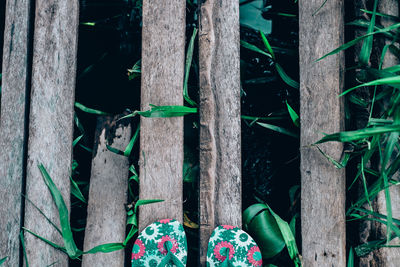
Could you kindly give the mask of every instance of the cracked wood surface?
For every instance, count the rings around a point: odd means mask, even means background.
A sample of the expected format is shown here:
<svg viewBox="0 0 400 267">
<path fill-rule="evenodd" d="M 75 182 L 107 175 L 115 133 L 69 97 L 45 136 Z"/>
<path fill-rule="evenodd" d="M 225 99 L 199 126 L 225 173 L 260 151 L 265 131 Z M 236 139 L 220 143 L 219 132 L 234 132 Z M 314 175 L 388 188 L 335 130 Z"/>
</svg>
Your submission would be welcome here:
<svg viewBox="0 0 400 267">
<path fill-rule="evenodd" d="M 149 104 L 160 105 L 183 105 L 183 84 L 185 49 L 185 0 L 155 1 L 143 0 L 142 56 L 141 110 L 149 110 Z M 147 118 L 141 117 L 140 144 L 140 199 L 163 199 L 165 202 L 141 206 L 139 210 L 139 228 L 142 229 L 156 220 L 166 218 L 172 218 L 182 222 L 183 214 L 182 180 L 183 176 L 183 117 L 163 118 Z"/>
<path fill-rule="evenodd" d="M 6 15 L 4 37 L 2 76 L 2 83 L 0 121 L 0 196 L 1 194 L 0 217 L 0 258 L 8 256 L 5 266 L 19 266 L 20 262 L 20 245 L 19 236 L 22 220 L 21 216 L 22 212 L 22 198 L 21 194 L 23 190 L 25 151 L 27 136 L 26 130 L 27 120 L 27 113 L 29 94 L 28 84 L 29 78 L 29 45 L 30 31 L 29 27 L 31 11 L 31 0 L 22 0 L 20 1 L 7 1 L 6 6 Z"/>
<path fill-rule="evenodd" d="M 98 245 L 109 243 L 119 243 L 123 242 L 125 238 L 126 220 L 126 213 L 124 205 L 127 201 L 128 180 L 129 172 L 129 162 L 128 158 L 122 155 L 118 155 L 108 150 L 106 145 L 124 151 L 130 140 L 131 132 L 131 128 L 127 120 L 117 121 L 121 116 L 104 116 L 97 119 L 97 124 L 93 154 L 87 212 L 87 222 L 85 232 L 84 247 L 84 251 L 87 251 Z M 82 256 L 82 267 L 103 266 L 124 267 L 125 254 L 123 249 L 114 252 L 108 253 L 87 254 Z"/>
<path fill-rule="evenodd" d="M 344 130 L 344 115 L 342 99 L 337 97 L 343 88 L 344 83 L 344 53 L 337 54 L 316 62 L 317 59 L 343 44 L 344 38 L 344 0 L 337 0 L 327 1 L 322 9 L 314 15 L 312 14 L 325 2 L 322 0 L 301 1 L 299 8 L 300 98 L 301 138 L 301 201 L 302 241 L 304 266 L 329 266 L 342 267 L 346 266 L 345 235 L 345 171 L 337 169 L 314 147 L 309 146 L 323 137 L 322 132 L 333 133 Z M 339 161 L 342 151 L 342 144 L 335 142 L 330 142 L 319 147 L 335 159 Z"/>
<path fill-rule="evenodd" d="M 200 119 L 200 220 L 200 266 L 205 266 L 208 242 L 213 229 L 218 225 L 227 224 L 241 227 L 242 222 L 241 175 L 241 135 L 240 112 L 240 66 L 239 43 L 239 2 L 234 0 L 208 0 L 200 4 L 199 47 L 200 103 L 199 113 Z"/>
<path fill-rule="evenodd" d="M 55 224 L 59 225 L 59 214 L 48 189 L 37 166 L 41 162 L 49 173 L 55 184 L 60 191 L 69 209 L 70 203 L 70 181 L 72 158 L 73 124 L 76 69 L 79 5 L 78 0 L 63 1 L 59 0 L 36 0 L 32 77 L 31 100 L 29 122 L 29 127 L 26 193 L 27 198 L 40 208 Z M 68 266 L 68 258 L 66 254 L 57 250 L 25 231 L 25 241 L 27 257 L 30 266 Z M 49 240 L 63 246 L 62 238 L 58 231 L 26 200 L 25 211 L 25 227 Z"/>
</svg>

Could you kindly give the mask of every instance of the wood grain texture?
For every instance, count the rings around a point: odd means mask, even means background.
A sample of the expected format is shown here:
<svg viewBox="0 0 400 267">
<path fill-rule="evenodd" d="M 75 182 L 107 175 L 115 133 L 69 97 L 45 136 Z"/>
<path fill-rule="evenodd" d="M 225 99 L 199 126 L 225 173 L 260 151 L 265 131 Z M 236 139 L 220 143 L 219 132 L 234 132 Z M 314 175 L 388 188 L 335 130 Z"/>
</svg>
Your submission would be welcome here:
<svg viewBox="0 0 400 267">
<path fill-rule="evenodd" d="M 160 105 L 183 105 L 183 85 L 185 46 L 185 0 L 157 1 L 143 0 L 143 9 L 142 50 L 142 71 L 141 104 L 142 110 L 149 110 L 149 104 Z M 142 229 L 157 219 L 168 218 L 173 218 L 182 222 L 183 211 L 182 204 L 183 154 L 183 117 L 167 118 L 145 118 L 141 117 L 140 146 L 140 199 L 164 199 L 162 203 L 141 206 L 139 216 L 139 228 Z"/>
<path fill-rule="evenodd" d="M 107 243 L 116 243 L 121 242 L 125 239 L 126 221 L 126 213 L 124 205 L 127 201 L 128 180 L 129 172 L 129 162 L 127 157 L 113 153 L 107 149 L 106 144 L 123 151 L 129 143 L 131 134 L 131 126 L 125 122 L 127 120 L 116 122 L 120 116 L 114 117 L 98 117 L 95 137 L 95 141 L 91 172 L 89 195 L 87 214 L 88 212 L 84 243 L 84 251 L 87 251 L 96 246 Z M 86 267 L 97 266 L 116 266 L 124 267 L 124 249 L 110 253 L 87 254 L 83 256 L 82 266 Z"/>
<path fill-rule="evenodd" d="M 49 191 L 43 180 L 37 165 L 41 162 L 49 173 L 62 195 L 69 208 L 70 202 L 70 180 L 72 157 L 73 125 L 77 47 L 77 36 L 79 8 L 78 0 L 63 1 L 59 0 L 36 0 L 36 6 L 33 55 L 31 105 L 30 112 L 28 150 L 26 196 L 36 205 L 55 223 L 59 226 L 59 215 Z M 51 247 L 28 233 L 25 233 L 26 251 L 30 266 L 46 266 L 52 264 L 52 266 L 68 266 L 68 257 L 63 253 Z M 44 237 L 58 244 L 63 245 L 62 237 L 30 203 L 26 201 L 25 212 L 25 227 Z"/>
<path fill-rule="evenodd" d="M 381 248 L 377 251 L 374 252 L 373 259 L 368 266 L 396 267 L 399 266 L 400 260 L 400 247 L 390 247 L 388 248 Z M 378 6 L 378 12 L 395 16 L 399 16 L 399 2 L 395 0 L 380 0 Z M 400 185 L 389 187 L 392 207 L 392 214 L 393 218 L 400 218 Z M 383 191 L 378 194 L 375 205 L 378 213 L 386 215 L 386 207 L 385 192 Z M 388 49 L 383 61 L 382 68 L 390 67 L 399 64 L 398 58 Z M 379 223 L 374 223 L 373 225 L 375 229 L 373 229 L 377 234 L 377 238 L 386 239 L 386 225 Z M 385 27 L 392 25 L 394 23 L 392 20 L 385 18 L 381 18 L 381 24 Z M 390 243 L 390 245 L 400 245 L 400 238 L 395 238 Z M 391 44 L 391 41 L 387 40 L 382 43 L 382 47 L 387 44 Z M 394 175 L 398 178 L 400 174 L 398 173 Z"/>
<path fill-rule="evenodd" d="M 199 51 L 200 97 L 200 210 L 200 260 L 201 266 L 205 266 L 208 242 L 213 229 L 218 225 L 227 224 L 241 227 L 242 220 L 241 177 L 241 136 L 240 113 L 240 89 L 239 20 L 239 2 L 234 0 L 208 0 L 200 4 Z"/>
<path fill-rule="evenodd" d="M 337 0 L 327 1 L 322 9 L 316 15 L 311 15 L 323 4 L 323 0 L 302 1 L 299 5 L 299 32 L 300 74 L 301 161 L 301 201 L 302 241 L 304 266 L 329 266 L 342 267 L 346 266 L 345 235 L 345 175 L 344 170 L 338 170 L 314 147 L 309 146 L 323 137 L 322 132 L 332 133 L 344 130 L 344 116 L 342 98 L 337 97 L 343 88 L 344 74 L 344 57 L 342 53 L 331 56 L 317 62 L 317 59 L 343 44 L 344 36 L 344 13 L 343 0 Z M 342 151 L 342 144 L 334 142 L 323 145 L 320 148 L 339 161 Z"/>
<path fill-rule="evenodd" d="M 28 61 L 29 49 L 29 41 L 30 33 L 29 28 L 31 4 L 30 0 L 23 0 L 19 1 L 7 1 L 6 8 L 6 14 L 3 55 L 0 122 L 0 196 L 1 194 L 0 217 L 0 257 L 9 256 L 4 266 L 19 266 L 20 260 L 20 247 L 19 234 L 22 222 L 22 199 L 21 195 L 23 188 L 24 170 L 25 150 L 27 139 L 26 133 L 28 100 L 28 81 L 29 65 Z"/>
</svg>

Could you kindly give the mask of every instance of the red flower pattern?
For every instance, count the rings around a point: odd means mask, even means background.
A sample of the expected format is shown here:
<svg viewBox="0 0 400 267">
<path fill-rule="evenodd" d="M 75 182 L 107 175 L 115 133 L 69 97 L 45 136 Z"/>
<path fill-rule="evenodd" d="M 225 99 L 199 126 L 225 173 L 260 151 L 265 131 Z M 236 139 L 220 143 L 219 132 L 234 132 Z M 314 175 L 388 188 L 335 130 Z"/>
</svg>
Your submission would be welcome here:
<svg viewBox="0 0 400 267">
<path fill-rule="evenodd" d="M 136 239 L 135 243 L 134 244 L 134 250 L 136 245 L 137 247 L 138 245 L 139 249 L 136 253 L 134 252 L 132 252 L 132 260 L 135 259 L 135 260 L 139 259 L 145 254 L 145 250 L 146 250 L 145 246 L 141 240 L 140 239 Z"/>
<path fill-rule="evenodd" d="M 165 242 L 170 241 L 172 244 L 172 248 L 169 250 L 173 253 L 177 253 L 176 252 L 178 248 L 178 244 L 176 240 L 171 238 L 170 236 L 166 235 L 167 236 L 163 236 L 157 246 L 159 251 L 164 255 L 165 255 L 169 252 L 165 249 L 164 244 Z"/>
<path fill-rule="evenodd" d="M 226 248 L 229 249 L 229 259 L 233 259 L 232 258 L 235 252 L 234 248 L 232 244 L 226 241 L 222 241 L 215 246 L 214 250 L 214 254 L 217 259 L 222 262 L 226 259 L 226 257 L 225 255 L 221 255 L 221 250 L 222 248 Z"/>
<path fill-rule="evenodd" d="M 258 246 L 253 246 L 249 251 L 247 255 L 248 261 L 253 265 L 251 266 L 255 266 L 259 267 L 262 266 L 262 259 L 260 250 Z M 259 253 L 258 257 L 256 259 L 254 256 L 255 253 Z"/>
<path fill-rule="evenodd" d="M 159 221 L 159 222 L 163 224 L 167 224 L 171 222 L 171 219 L 163 219 Z"/>
<path fill-rule="evenodd" d="M 231 230 L 235 228 L 234 226 L 228 225 L 221 225 L 224 229 L 229 230 Z"/>
</svg>

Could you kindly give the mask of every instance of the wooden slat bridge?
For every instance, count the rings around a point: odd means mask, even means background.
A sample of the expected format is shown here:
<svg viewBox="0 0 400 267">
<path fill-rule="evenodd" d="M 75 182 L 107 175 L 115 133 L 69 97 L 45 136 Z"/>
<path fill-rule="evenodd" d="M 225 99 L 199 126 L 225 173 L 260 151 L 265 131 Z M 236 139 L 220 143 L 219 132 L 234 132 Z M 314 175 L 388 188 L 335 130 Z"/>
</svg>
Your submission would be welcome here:
<svg viewBox="0 0 400 267">
<path fill-rule="evenodd" d="M 4 41 L 0 129 L 0 258 L 7 257 L 5 266 L 23 266 L 24 262 L 20 239 L 21 228 L 25 227 L 58 244 L 64 243 L 59 233 L 29 202 L 34 203 L 59 227 L 58 211 L 37 167 L 42 162 L 70 208 L 70 176 L 71 170 L 79 11 L 79 0 L 20 0 L 7 2 Z M 345 237 L 345 173 L 334 168 L 314 149 L 307 146 L 321 138 L 320 132 L 336 132 L 343 129 L 343 104 L 337 96 L 343 84 L 344 60 L 342 53 L 316 63 L 315 60 L 343 43 L 344 29 L 343 0 L 328 0 L 324 9 L 313 15 L 323 1 L 309 0 L 299 4 L 300 46 L 302 217 L 302 233 L 304 266 L 346 266 Z M 242 225 L 241 173 L 239 0 L 206 0 L 199 3 L 200 157 L 200 264 L 205 267 L 207 244 L 212 230 L 219 224 Z M 154 1 L 143 0 L 141 108 L 145 111 L 150 105 L 183 105 L 183 94 L 185 51 L 185 0 Z M 183 221 L 182 194 L 183 144 L 183 117 L 167 118 L 141 118 L 140 145 L 140 199 L 164 199 L 163 203 L 140 207 L 139 229 L 158 219 L 173 218 Z M 126 159 L 107 150 L 105 146 L 109 129 L 119 133 L 112 141 L 117 148 L 124 149 L 131 137 L 131 128 L 112 117 L 100 117 L 97 125 L 89 197 L 85 250 L 101 243 L 120 242 L 124 239 L 126 214 L 123 205 L 127 200 L 128 163 Z M 25 250 L 30 266 L 68 266 L 68 256 L 28 233 L 24 232 Z M 126 266 L 123 250 L 99 256 L 83 256 L 83 266 Z M 342 148 L 337 144 L 330 144 L 322 148 L 339 159 Z"/>
</svg>

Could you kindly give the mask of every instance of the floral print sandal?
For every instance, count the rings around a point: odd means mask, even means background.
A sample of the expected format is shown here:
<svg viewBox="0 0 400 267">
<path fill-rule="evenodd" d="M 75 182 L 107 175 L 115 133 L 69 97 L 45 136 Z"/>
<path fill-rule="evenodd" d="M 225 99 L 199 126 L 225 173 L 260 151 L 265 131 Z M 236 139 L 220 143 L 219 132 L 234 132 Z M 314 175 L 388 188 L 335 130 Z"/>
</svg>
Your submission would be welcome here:
<svg viewBox="0 0 400 267">
<path fill-rule="evenodd" d="M 236 227 L 228 225 L 221 225 L 214 230 L 210 238 L 207 253 L 207 267 L 249 267 L 253 266 L 262 267 L 262 256 L 259 248 L 253 239 L 244 231 Z"/>
<path fill-rule="evenodd" d="M 153 223 L 146 227 L 139 235 L 134 244 L 132 252 L 132 267 L 162 267 L 166 266 L 170 267 L 174 266 L 178 267 L 182 267 L 186 266 L 187 254 L 187 245 L 186 236 L 182 224 L 175 220 L 171 219 L 165 219 Z"/>
</svg>

